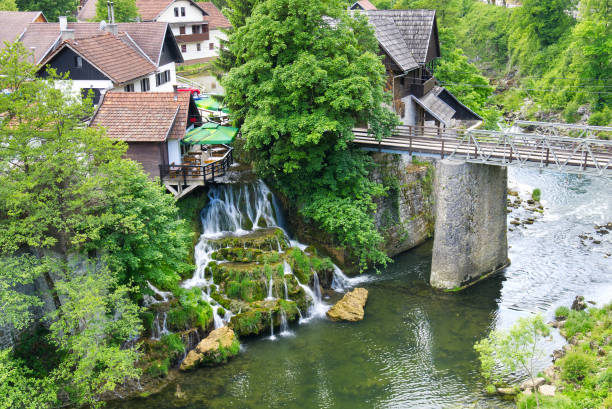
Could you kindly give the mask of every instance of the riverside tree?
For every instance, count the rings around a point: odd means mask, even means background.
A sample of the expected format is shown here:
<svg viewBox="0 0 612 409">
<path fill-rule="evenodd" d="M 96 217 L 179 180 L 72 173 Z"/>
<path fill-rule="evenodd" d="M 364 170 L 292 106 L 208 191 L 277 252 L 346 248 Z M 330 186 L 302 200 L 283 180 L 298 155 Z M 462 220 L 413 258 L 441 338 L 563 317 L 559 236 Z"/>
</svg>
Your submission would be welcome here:
<svg viewBox="0 0 612 409">
<path fill-rule="evenodd" d="M 139 376 L 133 366 L 139 354 L 134 347 L 123 348 L 125 341 L 136 337 L 142 329 L 137 304 L 149 281 L 164 288 L 176 287 L 181 274 L 193 268 L 187 261 L 191 239 L 184 222 L 179 220 L 173 199 L 164 193 L 161 187 L 147 178 L 139 164 L 122 158 L 127 145 L 104 137 L 104 131 L 87 127 L 83 121 L 92 114 L 91 100 L 71 95 L 60 88 L 53 73 L 45 81 L 35 78 L 36 67 L 28 62 L 28 55 L 19 42 L 0 51 L 0 88 L 9 91 L 0 95 L 0 221 L 0 300 L 2 307 L 0 325 L 10 325 L 25 336 L 16 349 L 0 353 L 0 376 L 3 388 L 12 388 L 10 394 L 18 403 L 0 401 L 0 408 L 17 407 L 44 407 L 68 403 L 97 405 L 100 393 L 112 390 L 125 379 Z M 46 293 L 24 294 L 19 287 L 36 283 L 46 283 L 53 306 L 45 315 L 33 314 L 34 308 L 42 306 Z M 43 384 L 38 401 L 19 402 L 20 390 L 29 390 Z M 28 339 L 38 340 L 28 347 Z"/>
<path fill-rule="evenodd" d="M 488 337 L 481 340 L 475 344 L 474 349 L 478 352 L 483 376 L 491 382 L 499 382 L 502 377 L 520 370 L 528 374 L 534 386 L 536 373 L 535 363 L 544 356 L 543 351 L 538 348 L 538 344 L 549 334 L 550 330 L 543 320 L 541 314 L 525 318 L 521 318 L 508 330 L 496 330 L 491 332 Z M 534 388 L 537 407 L 539 408 L 538 390 Z"/>
<path fill-rule="evenodd" d="M 394 114 L 384 106 L 385 96 L 383 89 L 385 76 L 373 32 L 362 16 L 348 16 L 340 2 L 317 0 L 263 0 L 256 3 L 250 17 L 230 35 L 228 47 L 236 62 L 223 82 L 227 94 L 226 99 L 242 129 L 247 149 L 253 154 L 255 166 L 259 175 L 270 180 L 286 195 L 297 204 L 302 215 L 314 221 L 357 255 L 362 269 L 369 263 L 385 263 L 388 259 L 380 248 L 383 239 L 376 229 L 371 215 L 375 208 L 371 197 L 383 194 L 383 188 L 367 179 L 369 163 L 365 155 L 350 146 L 353 126 L 369 124 L 372 132 L 378 138 L 389 135 L 397 120 Z"/>
<path fill-rule="evenodd" d="M 114 10 L 114 17 L 116 22 L 126 22 L 135 21 L 138 16 L 138 10 L 136 6 L 135 0 L 113 0 Z M 96 4 L 96 21 L 108 20 L 108 14 L 107 1 L 103 0 L 99 0 Z"/>
</svg>

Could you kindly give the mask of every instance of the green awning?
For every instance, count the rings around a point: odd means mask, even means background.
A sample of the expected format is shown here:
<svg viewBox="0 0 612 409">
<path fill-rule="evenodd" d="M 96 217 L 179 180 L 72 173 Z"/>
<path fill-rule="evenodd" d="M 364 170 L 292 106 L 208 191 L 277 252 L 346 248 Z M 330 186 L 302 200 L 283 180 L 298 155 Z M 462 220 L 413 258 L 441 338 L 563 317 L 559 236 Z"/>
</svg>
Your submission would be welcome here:
<svg viewBox="0 0 612 409">
<path fill-rule="evenodd" d="M 221 103 L 214 98 L 210 96 L 204 98 L 196 100 L 196 106 L 201 109 L 204 109 L 210 111 L 220 111 L 224 113 L 230 113 L 229 109 L 227 108 Z"/>
<path fill-rule="evenodd" d="M 201 144 L 211 145 L 218 144 L 230 144 L 238 133 L 239 129 L 234 127 L 222 126 L 213 122 L 208 122 L 197 128 L 195 128 L 188 132 L 182 142 L 189 145 Z"/>
</svg>

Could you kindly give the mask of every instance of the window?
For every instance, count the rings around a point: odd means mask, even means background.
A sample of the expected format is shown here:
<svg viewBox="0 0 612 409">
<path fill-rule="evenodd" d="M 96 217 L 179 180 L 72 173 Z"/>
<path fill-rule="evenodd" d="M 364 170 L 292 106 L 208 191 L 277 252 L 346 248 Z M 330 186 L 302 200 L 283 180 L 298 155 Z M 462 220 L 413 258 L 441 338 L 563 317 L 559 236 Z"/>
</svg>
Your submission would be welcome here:
<svg viewBox="0 0 612 409">
<path fill-rule="evenodd" d="M 179 34 L 184 35 L 186 32 L 185 26 L 180 26 L 179 29 Z"/>
<path fill-rule="evenodd" d="M 129 84 L 125 85 L 124 90 L 126 92 L 134 92 L 135 88 L 134 90 L 134 84 L 132 83 L 133 84 Z"/>
<path fill-rule="evenodd" d="M 214 44 L 215 43 L 211 42 L 209 44 L 209 50 L 214 50 Z"/>
<path fill-rule="evenodd" d="M 202 33 L 207 33 L 208 31 L 208 25 L 206 24 L 202 24 L 201 29 L 202 27 Z"/>
<path fill-rule="evenodd" d="M 199 25 L 193 25 L 192 28 L 192 33 L 195 34 L 199 34 L 201 31 L 201 26 Z"/>
<path fill-rule="evenodd" d="M 174 9 L 174 16 L 177 17 L 179 16 L 179 9 L 180 8 L 176 7 Z"/>
<path fill-rule="evenodd" d="M 171 75 L 169 70 L 166 70 L 166 71 L 159 73 L 156 74 L 156 86 L 160 86 L 162 84 L 169 82 L 171 79 Z"/>
<path fill-rule="evenodd" d="M 75 67 L 78 68 L 82 68 L 82 57 L 78 56 L 76 56 L 75 59 Z"/>
<path fill-rule="evenodd" d="M 185 8 L 186 7 L 182 7 L 180 8 L 181 10 L 181 16 L 185 17 L 184 16 L 186 15 Z"/>
<path fill-rule="evenodd" d="M 140 82 L 142 92 L 146 92 L 150 90 L 150 85 L 149 78 L 142 78 Z"/>
<path fill-rule="evenodd" d="M 187 51 L 187 47 L 186 44 L 182 44 L 181 47 L 181 52 L 185 53 Z"/>
<path fill-rule="evenodd" d="M 201 51 L 201 43 L 197 43 L 196 45 L 197 51 Z"/>
</svg>

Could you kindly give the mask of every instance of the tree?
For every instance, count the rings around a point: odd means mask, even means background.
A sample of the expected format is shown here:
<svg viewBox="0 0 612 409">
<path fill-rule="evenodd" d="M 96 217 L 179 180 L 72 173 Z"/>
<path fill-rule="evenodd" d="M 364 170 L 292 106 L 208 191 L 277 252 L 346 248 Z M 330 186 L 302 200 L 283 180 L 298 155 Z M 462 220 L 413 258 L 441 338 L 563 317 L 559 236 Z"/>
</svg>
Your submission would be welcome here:
<svg viewBox="0 0 612 409">
<path fill-rule="evenodd" d="M 48 21 L 57 21 L 59 16 L 71 16 L 75 14 L 79 2 L 75 0 L 15 0 L 20 11 L 42 11 Z"/>
<path fill-rule="evenodd" d="M 113 0 L 114 8 L 114 17 L 116 22 L 126 22 L 135 21 L 138 16 L 138 11 L 135 0 Z M 96 7 L 96 21 L 109 21 L 107 5 L 107 1 L 103 0 L 98 0 Z"/>
<path fill-rule="evenodd" d="M 544 337 L 548 336 L 550 329 L 544 322 L 540 314 L 525 318 L 521 318 L 508 331 L 498 330 L 492 331 L 487 338 L 481 340 L 475 344 L 474 349 L 478 352 L 483 376 L 489 380 L 498 381 L 502 375 L 512 373 L 519 369 L 525 371 L 531 379 L 533 385 L 535 385 L 536 370 L 534 366 L 537 361 L 544 357 L 544 352 L 537 347 Z M 533 388 L 537 405 L 539 409 L 539 399 L 537 393 L 537 388 Z"/>
<path fill-rule="evenodd" d="M 537 41 L 544 47 L 548 46 L 558 41 L 565 32 L 571 27 L 573 20 L 567 12 L 573 9 L 574 4 L 573 0 L 523 0 L 522 5 L 517 12 L 516 17 L 516 24 L 522 31 L 524 35 L 534 38 Z"/>
<path fill-rule="evenodd" d="M 302 214 L 315 220 L 358 254 L 362 268 L 369 262 L 384 262 L 388 259 L 379 248 L 382 238 L 375 229 L 372 217 L 372 195 L 383 193 L 381 188 L 367 180 L 367 161 L 363 154 L 349 147 L 354 125 L 369 123 L 374 137 L 388 136 L 397 122 L 395 115 L 383 106 L 385 73 L 377 52 L 377 44 L 371 28 L 362 16 L 350 17 L 338 2 L 298 0 L 263 0 L 258 2 L 245 24 L 230 35 L 228 47 L 237 60 L 223 81 L 227 101 L 237 122 L 242 123 L 242 133 L 246 140 L 246 148 L 254 154 L 258 174 L 273 181 L 282 192 L 300 204 Z M 330 207 L 342 210 L 344 223 L 340 225 L 330 220 Z"/>
<path fill-rule="evenodd" d="M 0 0 L 0 10 L 5 11 L 18 11 L 18 9 L 15 0 Z"/>
</svg>

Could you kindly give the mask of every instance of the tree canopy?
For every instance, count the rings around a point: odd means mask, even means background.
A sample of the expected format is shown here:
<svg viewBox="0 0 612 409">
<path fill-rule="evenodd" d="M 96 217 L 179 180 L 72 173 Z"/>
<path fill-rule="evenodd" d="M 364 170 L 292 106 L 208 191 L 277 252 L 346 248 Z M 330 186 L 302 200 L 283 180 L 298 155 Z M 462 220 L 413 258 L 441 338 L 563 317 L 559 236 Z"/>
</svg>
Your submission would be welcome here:
<svg viewBox="0 0 612 409">
<path fill-rule="evenodd" d="M 18 9 L 15 0 L 0 0 L 0 10 L 5 11 L 17 11 Z"/>
<path fill-rule="evenodd" d="M 230 35 L 228 47 L 236 61 L 223 82 L 226 92 L 226 100 L 242 126 L 247 148 L 254 153 L 257 171 L 263 177 L 273 180 L 281 191 L 299 203 L 303 214 L 317 221 L 328 231 L 336 235 L 341 242 L 357 252 L 363 267 L 368 261 L 383 262 L 387 259 L 378 247 L 383 238 L 376 232 L 370 214 L 373 209 L 372 195 L 382 194 L 381 187 L 366 180 L 368 163 L 363 154 L 348 147 L 352 137 L 351 130 L 355 125 L 369 123 L 376 138 L 389 134 L 396 122 L 395 115 L 384 106 L 384 70 L 377 52 L 377 43 L 365 18 L 348 16 L 339 2 L 297 0 L 263 0 L 258 2 L 243 26 L 238 28 Z M 331 207 L 343 216 L 332 215 Z"/>
<path fill-rule="evenodd" d="M 138 16 L 138 10 L 136 6 L 135 0 L 113 0 L 114 8 L 114 17 L 116 22 L 126 22 L 135 21 Z M 99 0 L 96 5 L 96 21 L 101 21 L 103 20 L 108 21 L 107 1 L 103 0 Z"/>
<path fill-rule="evenodd" d="M 15 0 L 20 11 L 42 11 L 49 22 L 57 21 L 59 16 L 73 16 L 77 9 L 78 1 L 74 0 Z"/>
</svg>

